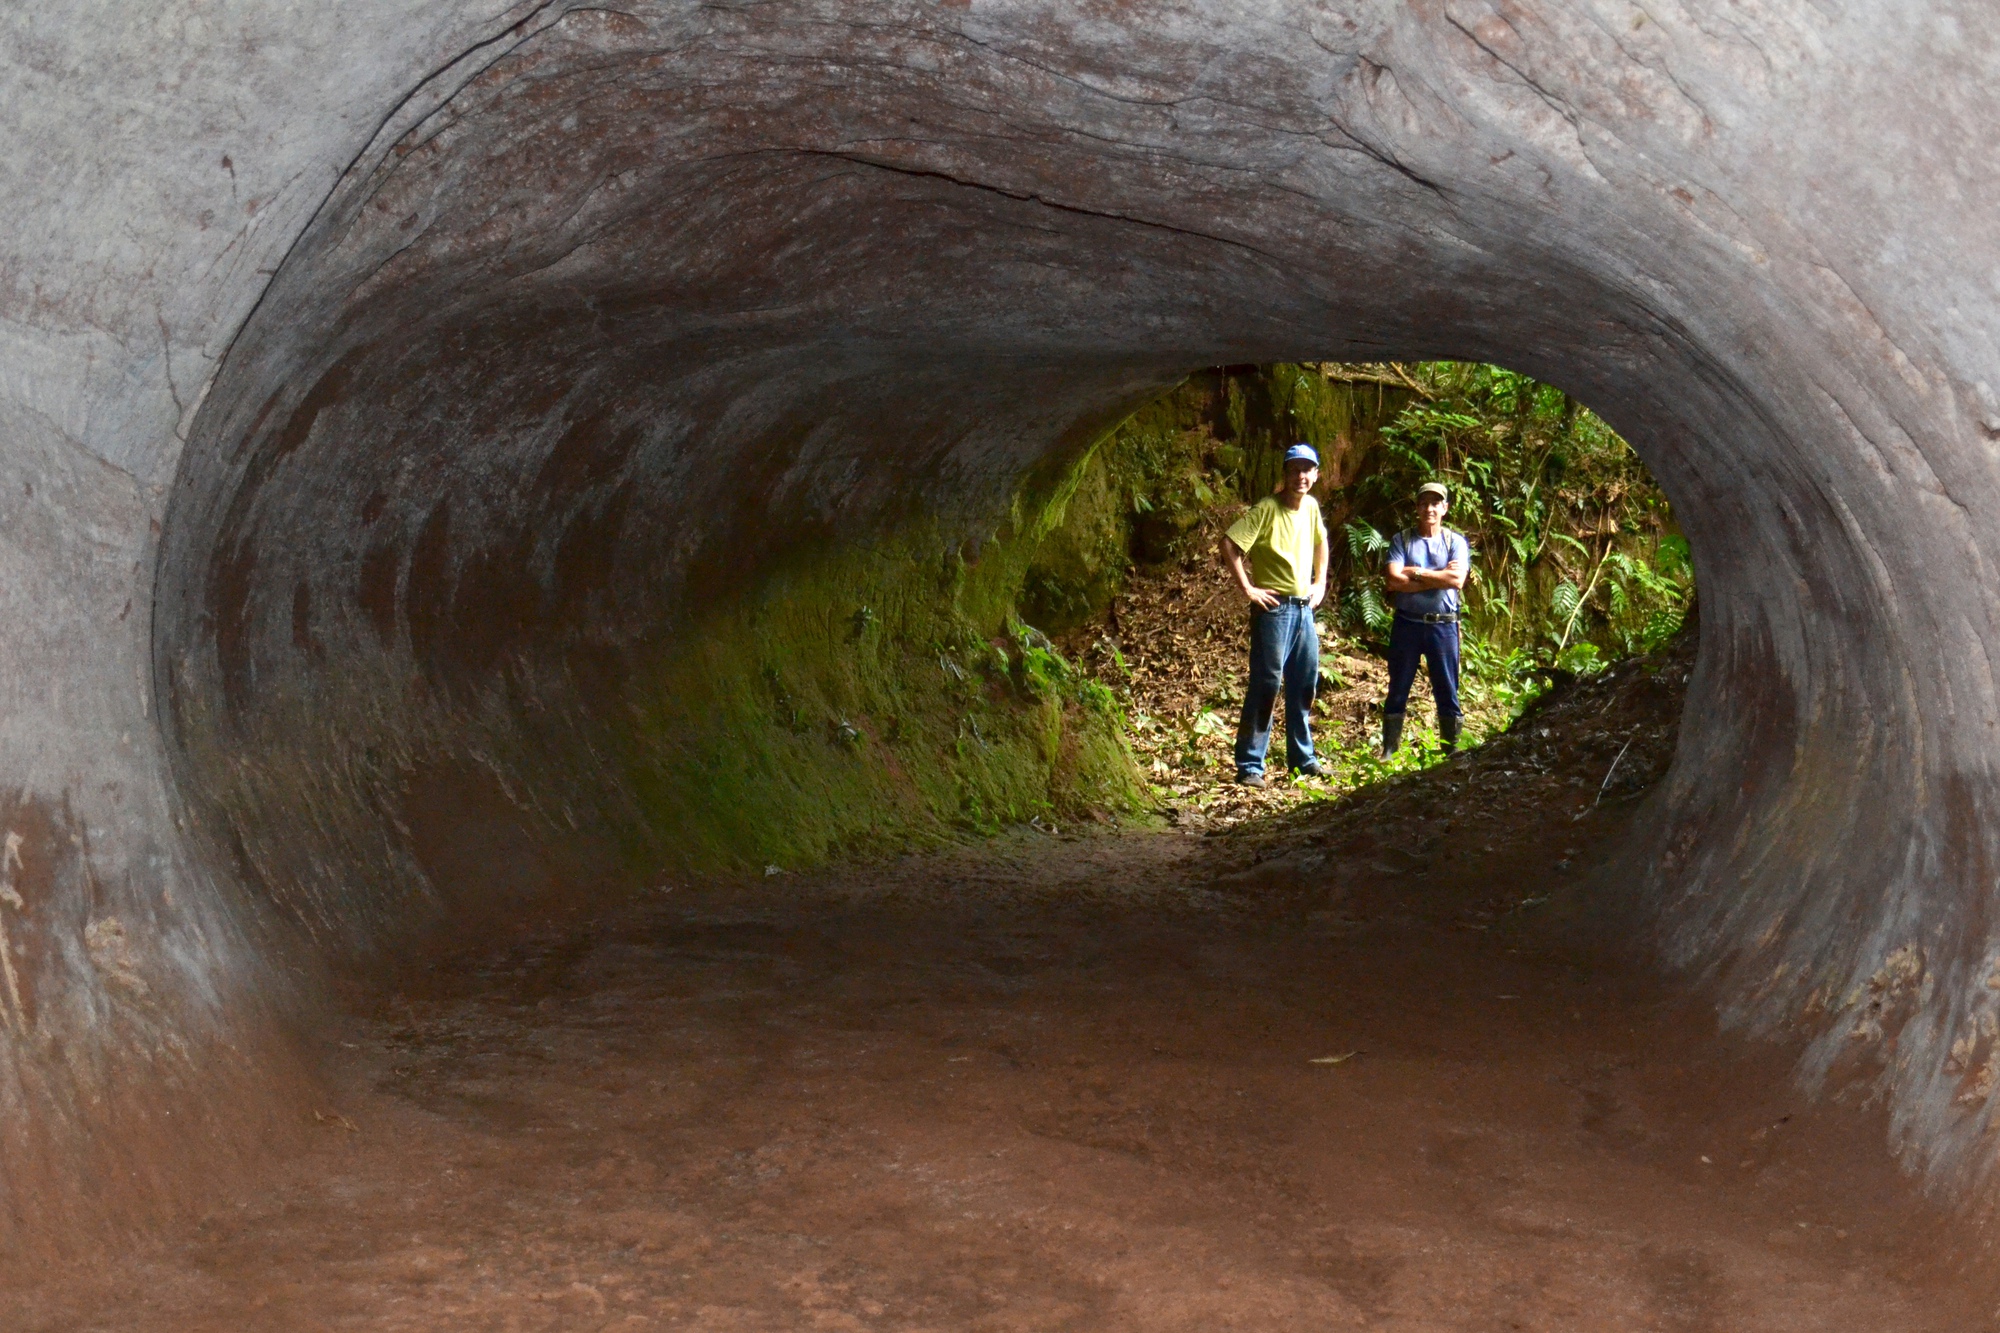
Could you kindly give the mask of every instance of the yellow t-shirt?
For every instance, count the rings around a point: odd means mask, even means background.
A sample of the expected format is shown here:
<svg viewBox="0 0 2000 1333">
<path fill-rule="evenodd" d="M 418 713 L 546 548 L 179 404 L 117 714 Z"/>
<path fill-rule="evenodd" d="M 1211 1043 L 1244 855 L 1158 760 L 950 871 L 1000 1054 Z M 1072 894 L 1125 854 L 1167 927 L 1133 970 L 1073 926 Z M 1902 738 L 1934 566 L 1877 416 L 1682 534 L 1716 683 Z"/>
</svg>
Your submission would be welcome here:
<svg viewBox="0 0 2000 1333">
<path fill-rule="evenodd" d="M 1283 596 L 1310 596 L 1315 548 L 1326 545 L 1326 532 L 1317 501 L 1310 495 L 1303 497 L 1297 510 L 1288 508 L 1275 496 L 1266 496 L 1248 509 L 1227 531 L 1228 538 L 1248 557 L 1253 585 Z"/>
</svg>

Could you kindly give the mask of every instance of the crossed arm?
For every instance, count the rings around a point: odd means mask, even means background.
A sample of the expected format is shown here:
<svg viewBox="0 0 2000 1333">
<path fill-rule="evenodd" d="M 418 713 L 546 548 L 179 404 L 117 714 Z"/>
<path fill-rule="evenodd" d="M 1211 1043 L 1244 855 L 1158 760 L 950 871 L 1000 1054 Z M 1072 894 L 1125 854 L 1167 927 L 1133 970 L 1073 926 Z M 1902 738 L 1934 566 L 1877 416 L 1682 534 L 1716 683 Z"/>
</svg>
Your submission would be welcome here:
<svg viewBox="0 0 2000 1333">
<path fill-rule="evenodd" d="M 1385 583 L 1386 590 L 1393 594 L 1422 592 L 1443 589 L 1463 589 L 1466 579 L 1466 561 L 1454 558 L 1444 569 L 1426 569 L 1409 566 L 1397 559 L 1388 562 Z"/>
</svg>

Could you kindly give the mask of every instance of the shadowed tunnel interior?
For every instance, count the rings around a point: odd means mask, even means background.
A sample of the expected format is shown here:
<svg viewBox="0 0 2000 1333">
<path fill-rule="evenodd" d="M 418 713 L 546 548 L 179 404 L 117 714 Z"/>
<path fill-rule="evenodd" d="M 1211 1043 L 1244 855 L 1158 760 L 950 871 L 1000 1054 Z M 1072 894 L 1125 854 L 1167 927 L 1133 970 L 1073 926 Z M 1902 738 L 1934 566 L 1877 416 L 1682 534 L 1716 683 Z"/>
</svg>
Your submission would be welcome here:
<svg viewBox="0 0 2000 1333">
<path fill-rule="evenodd" d="M 1891 249 L 1920 226 L 1893 169 L 1992 109 L 1971 95 L 1914 110 L 1911 70 L 1869 25 L 1782 4 L 1667 25 L 1565 5 L 1060 13 L 1033 6 L 911 7 L 864 23 L 839 5 L 702 9 L 636 4 L 618 11 L 544 6 L 460 53 L 391 109 L 278 264 L 189 421 L 150 577 L 152 677 L 179 824 L 251 954 L 366 976 L 448 932 L 646 883 L 687 862 L 674 803 L 699 798 L 701 778 L 662 787 L 655 743 L 702 643 L 772 580 L 922 527 L 959 566 L 976 565 L 1023 476 L 1072 457 L 1133 405 L 1194 367 L 1287 359 L 1465 358 L 1505 362 L 1580 396 L 1637 447 L 1670 496 L 1700 569 L 1703 640 L 1675 766 L 1606 882 L 1643 912 L 1658 951 L 1734 1022 L 1803 1039 L 1806 1084 L 1886 1093 L 1898 1151 L 1960 1195 L 1984 1179 L 1996 1014 L 1990 568 L 1994 419 L 1976 316 L 1928 317 L 1965 255 L 1993 256 L 1991 210 L 1961 206 L 1962 246 Z M 1989 55 L 1924 64 L 1944 89 Z M 1990 313 L 1996 292 L 1981 277 L 1960 299 Z"/>
</svg>

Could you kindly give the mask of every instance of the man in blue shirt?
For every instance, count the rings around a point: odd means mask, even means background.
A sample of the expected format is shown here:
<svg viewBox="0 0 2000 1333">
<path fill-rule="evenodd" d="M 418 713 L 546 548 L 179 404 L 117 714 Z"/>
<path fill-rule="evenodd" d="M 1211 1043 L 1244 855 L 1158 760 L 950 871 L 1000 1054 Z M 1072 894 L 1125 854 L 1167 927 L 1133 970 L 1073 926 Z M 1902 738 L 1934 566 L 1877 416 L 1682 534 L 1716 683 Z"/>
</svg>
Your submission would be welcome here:
<svg viewBox="0 0 2000 1333">
<path fill-rule="evenodd" d="M 1461 712 L 1458 695 L 1460 666 L 1459 595 L 1469 571 L 1469 546 L 1463 535 L 1443 526 L 1449 494 L 1441 482 L 1425 482 L 1417 491 L 1419 525 L 1396 534 L 1388 548 L 1385 585 L 1394 609 L 1388 656 L 1390 682 L 1384 708 L 1383 751 L 1386 758 L 1399 747 L 1407 701 L 1420 660 L 1426 661 L 1437 710 L 1439 731 L 1447 749 L 1454 748 L 1460 733 Z"/>
</svg>

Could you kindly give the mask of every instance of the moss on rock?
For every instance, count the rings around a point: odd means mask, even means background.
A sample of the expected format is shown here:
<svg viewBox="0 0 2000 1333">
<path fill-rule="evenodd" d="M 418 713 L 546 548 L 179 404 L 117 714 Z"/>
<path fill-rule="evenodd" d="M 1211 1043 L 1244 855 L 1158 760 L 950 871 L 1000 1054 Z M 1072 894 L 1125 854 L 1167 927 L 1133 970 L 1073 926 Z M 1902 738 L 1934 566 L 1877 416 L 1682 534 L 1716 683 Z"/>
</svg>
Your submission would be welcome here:
<svg viewBox="0 0 2000 1333">
<path fill-rule="evenodd" d="M 1071 504 L 1093 473 L 1093 449 L 1078 459 L 1055 460 L 1029 474 L 990 538 L 974 541 L 946 522 L 928 518 L 876 542 L 803 553 L 767 578 L 752 598 L 693 620 L 633 705 L 631 769 L 645 822 L 643 858 L 693 869 L 804 866 L 847 855 L 878 855 L 999 829 L 1038 817 L 1061 821 L 1138 811 L 1141 800 L 1118 709 L 1109 692 L 1074 670 L 1019 616 L 1032 560 L 1071 515 Z"/>
<path fill-rule="evenodd" d="M 1133 563 L 1152 565 L 1189 556 L 1192 536 L 1218 504 L 1252 501 L 1274 490 L 1282 474 L 1284 449 L 1301 440 L 1314 444 L 1324 459 L 1323 499 L 1336 519 L 1345 513 L 1342 488 L 1379 460 L 1381 431 L 1415 397 L 1407 386 L 1330 377 L 1318 367 L 1283 363 L 1258 367 L 1221 367 L 1198 372 L 1132 414 L 1097 444 L 1076 470 L 1058 522 L 1034 551 L 1024 584 L 1024 614 L 1051 633 L 1065 633 L 1105 615 Z"/>
</svg>

